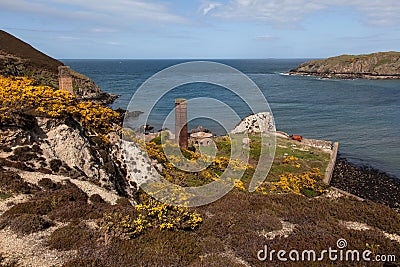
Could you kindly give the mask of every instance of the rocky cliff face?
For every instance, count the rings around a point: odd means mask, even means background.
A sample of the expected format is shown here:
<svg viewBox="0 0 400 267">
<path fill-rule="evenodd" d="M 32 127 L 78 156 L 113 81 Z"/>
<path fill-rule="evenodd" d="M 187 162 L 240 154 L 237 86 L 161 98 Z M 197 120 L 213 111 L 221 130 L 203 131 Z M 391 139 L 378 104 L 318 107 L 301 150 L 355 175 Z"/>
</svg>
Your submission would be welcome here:
<svg viewBox="0 0 400 267">
<path fill-rule="evenodd" d="M 0 165 L 27 171 L 49 174 L 57 174 L 75 179 L 86 180 L 110 190 L 112 190 L 122 196 L 132 196 L 136 190 L 136 184 L 129 184 L 126 178 L 126 172 L 120 148 L 120 144 L 121 140 L 117 131 L 113 131 L 108 134 L 109 144 L 105 145 L 95 137 L 86 136 L 84 131 L 76 121 L 72 118 L 58 119 L 24 116 L 15 121 L 15 125 L 4 126 L 0 128 L 0 161 Z"/>
<path fill-rule="evenodd" d="M 41 84 L 50 86 L 58 89 L 58 66 L 64 65 L 63 63 L 40 52 L 28 44 L 5 32 L 0 30 L 0 76 L 6 77 L 13 76 L 23 76 L 33 78 Z M 73 80 L 73 87 L 78 98 L 104 104 L 112 103 L 116 99 L 117 95 L 108 94 L 104 92 L 91 80 L 87 77 L 76 72 L 72 72 Z"/>
<path fill-rule="evenodd" d="M 289 74 L 296 75 L 308 75 L 332 78 L 354 79 L 354 78 L 377 79 L 400 79 L 400 52 L 382 52 L 380 53 L 375 53 L 367 55 L 344 55 L 321 60 L 313 60 L 302 64 L 289 72 Z"/>
</svg>

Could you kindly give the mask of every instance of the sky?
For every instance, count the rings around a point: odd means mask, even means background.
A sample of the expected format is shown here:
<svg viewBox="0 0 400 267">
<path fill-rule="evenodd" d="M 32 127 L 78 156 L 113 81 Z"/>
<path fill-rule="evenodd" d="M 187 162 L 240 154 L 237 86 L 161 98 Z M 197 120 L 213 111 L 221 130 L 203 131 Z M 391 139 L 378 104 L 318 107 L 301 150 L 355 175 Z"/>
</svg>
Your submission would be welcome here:
<svg viewBox="0 0 400 267">
<path fill-rule="evenodd" d="M 269 58 L 321 58 L 344 54 L 361 54 L 382 51 L 400 51 L 400 0 L 394 0 L 214 0 L 168 0 L 164 1 L 144 0 L 34 0 L 0 0 L 0 28 L 16 36 L 49 55 L 59 59 L 114 59 L 163 59 L 167 58 L 182 59 Z"/>
</svg>

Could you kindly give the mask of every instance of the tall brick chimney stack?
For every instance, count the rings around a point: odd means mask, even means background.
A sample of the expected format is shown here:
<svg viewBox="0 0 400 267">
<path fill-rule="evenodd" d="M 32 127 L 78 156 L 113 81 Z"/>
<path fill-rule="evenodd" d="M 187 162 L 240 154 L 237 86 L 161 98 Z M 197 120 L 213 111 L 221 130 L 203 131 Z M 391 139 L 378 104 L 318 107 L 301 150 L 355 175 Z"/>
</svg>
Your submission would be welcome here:
<svg viewBox="0 0 400 267">
<path fill-rule="evenodd" d="M 187 104 L 185 99 L 180 98 L 175 100 L 175 142 L 182 148 L 188 149 L 188 136 L 187 115 Z"/>
<path fill-rule="evenodd" d="M 62 90 L 67 91 L 73 94 L 74 94 L 72 82 L 72 77 L 70 71 L 70 67 L 68 66 L 60 66 L 58 67 L 59 75 L 58 73 L 59 83 L 59 89 Z"/>
</svg>

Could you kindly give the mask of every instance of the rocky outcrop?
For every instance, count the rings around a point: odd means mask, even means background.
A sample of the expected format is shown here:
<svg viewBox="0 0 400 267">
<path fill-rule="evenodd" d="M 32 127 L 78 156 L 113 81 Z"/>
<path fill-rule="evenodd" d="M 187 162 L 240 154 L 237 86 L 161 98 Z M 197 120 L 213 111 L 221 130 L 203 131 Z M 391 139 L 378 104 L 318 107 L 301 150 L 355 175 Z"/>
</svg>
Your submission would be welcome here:
<svg viewBox="0 0 400 267">
<path fill-rule="evenodd" d="M 128 182 L 129 181 L 130 185 L 134 184 L 137 186 L 141 186 L 141 185 L 149 182 L 160 181 L 161 177 L 156 168 L 157 166 L 159 171 L 162 171 L 161 166 L 163 166 L 156 161 L 152 161 L 145 152 L 143 152 L 135 142 L 130 142 L 126 140 L 122 140 L 122 152 L 125 156 L 126 169 L 128 170 L 127 177 Z M 135 190 L 132 187 L 131 190 Z"/>
<path fill-rule="evenodd" d="M 74 91 L 78 99 L 85 101 L 91 101 L 102 104 L 106 104 L 113 103 L 118 96 L 116 95 L 103 92 L 93 81 L 84 75 L 81 74 L 74 71 L 71 71 L 72 80 Z"/>
<path fill-rule="evenodd" d="M 42 53 L 23 41 L 5 32 L 0 30 L 0 76 L 6 77 L 13 76 L 23 76 L 33 78 L 41 84 L 50 86 L 58 89 L 58 66 L 64 65 L 63 63 Z M 72 71 L 73 83 L 74 90 L 77 97 L 82 100 L 88 100 L 99 103 L 104 104 L 112 103 L 117 97 L 116 95 L 106 93 L 101 90 L 94 82 L 84 75 Z"/>
<path fill-rule="evenodd" d="M 272 115 L 268 112 L 262 112 L 252 115 L 251 115 L 245 118 L 231 131 L 231 135 L 232 134 L 248 133 L 255 134 L 263 132 L 275 132 L 275 127 Z"/>
<path fill-rule="evenodd" d="M 126 179 L 127 175 L 120 146 L 121 140 L 117 131 L 113 131 L 108 134 L 109 143 L 106 145 L 96 136 L 87 136 L 80 124 L 72 118 L 57 119 L 25 116 L 25 118 L 18 121 L 13 125 L 0 127 L 0 165 L 6 166 L 27 171 L 61 175 L 75 179 L 86 180 L 115 192 L 123 196 L 132 196 L 136 191 L 136 185 L 128 183 Z"/>
<path fill-rule="evenodd" d="M 303 75 L 316 76 L 328 78 L 353 79 L 357 78 L 372 79 L 400 79 L 400 52 L 382 52 L 366 55 L 344 55 L 321 60 L 315 60 L 309 61 L 300 65 L 296 68 L 290 71 L 289 74 L 294 75 Z"/>
<path fill-rule="evenodd" d="M 331 185 L 335 187 L 355 195 L 364 199 L 368 199 L 378 203 L 384 204 L 400 212 L 400 188 L 400 179 L 397 178 L 369 166 L 359 166 L 350 162 L 343 158 L 339 158 L 336 162 L 331 183 Z"/>
</svg>

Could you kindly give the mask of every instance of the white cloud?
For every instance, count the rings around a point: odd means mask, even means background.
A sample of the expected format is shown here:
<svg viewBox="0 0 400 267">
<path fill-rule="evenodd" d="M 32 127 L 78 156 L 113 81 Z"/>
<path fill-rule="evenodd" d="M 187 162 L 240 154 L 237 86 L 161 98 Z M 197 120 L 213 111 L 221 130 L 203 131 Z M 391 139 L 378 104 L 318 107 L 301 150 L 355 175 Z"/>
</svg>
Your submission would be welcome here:
<svg viewBox="0 0 400 267">
<path fill-rule="evenodd" d="M 118 46 L 122 44 L 121 43 L 113 41 L 108 41 L 110 42 L 106 42 L 105 44 L 114 46 Z"/>
<path fill-rule="evenodd" d="M 290 24 L 300 22 L 308 15 L 314 12 L 335 7 L 349 7 L 359 11 L 365 14 L 364 23 L 381 26 L 395 25 L 400 23 L 400 0 L 354 0 L 350 1 L 346 0 L 232 0 L 225 4 L 220 3 L 219 8 L 213 14 L 213 16 L 227 19 L 231 19 L 265 21 L 280 24 Z"/>
<path fill-rule="evenodd" d="M 59 36 L 56 38 L 63 40 L 80 40 L 81 38 L 73 36 Z"/>
<path fill-rule="evenodd" d="M 262 35 L 258 36 L 255 37 L 256 40 L 267 41 L 273 41 L 281 39 L 279 37 L 267 34 L 266 35 Z"/>
<path fill-rule="evenodd" d="M 116 25 L 127 24 L 139 21 L 151 21 L 160 23 L 187 23 L 186 19 L 173 13 L 166 4 L 151 1 L 137 0 L 114 0 L 110 1 L 102 0 L 49 0 L 34 1 L 20 0 L 0 0 L 0 6 L 3 11 L 10 11 L 52 16 L 57 18 L 83 20 L 91 20 L 103 25 Z"/>
<path fill-rule="evenodd" d="M 229 19 L 250 20 L 267 21 L 277 23 L 292 23 L 300 20 L 307 14 L 314 11 L 322 9 L 321 5 L 313 3 L 314 2 L 303 0 L 272 0 L 268 1 L 246 0 L 233 0 L 222 6 L 214 14 L 215 16 Z"/>
<path fill-rule="evenodd" d="M 211 3 L 207 3 L 202 9 L 203 15 L 207 15 L 208 13 L 214 9 L 215 9 L 220 6 L 222 6 L 222 4 L 221 3 L 217 3 L 213 2 Z"/>
</svg>

